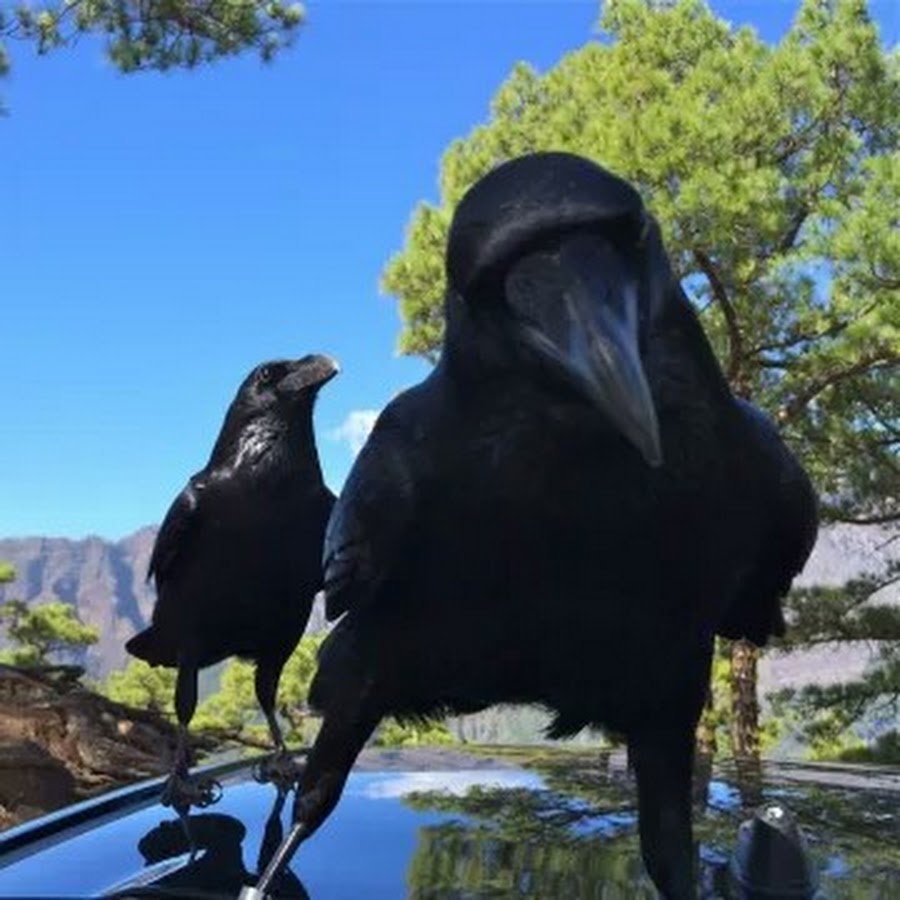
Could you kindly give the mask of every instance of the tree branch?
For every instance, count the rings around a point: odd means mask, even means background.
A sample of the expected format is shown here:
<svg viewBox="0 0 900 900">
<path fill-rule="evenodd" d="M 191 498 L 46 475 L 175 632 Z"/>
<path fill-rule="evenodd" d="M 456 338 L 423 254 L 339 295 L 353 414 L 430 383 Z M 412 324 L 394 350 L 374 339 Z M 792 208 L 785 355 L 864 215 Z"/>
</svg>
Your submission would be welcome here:
<svg viewBox="0 0 900 900">
<path fill-rule="evenodd" d="M 809 208 L 804 202 L 796 211 L 785 234 L 776 246 L 779 253 L 783 253 L 792 247 L 801 229 L 809 214 Z"/>
<path fill-rule="evenodd" d="M 749 357 L 776 350 L 789 350 L 802 343 L 808 343 L 827 338 L 837 337 L 853 322 L 858 322 L 876 309 L 882 304 L 876 300 L 866 306 L 851 319 L 836 321 L 824 329 L 818 332 L 810 331 L 805 332 L 797 331 L 790 333 L 782 340 L 766 344 L 759 345 L 748 352 Z"/>
<path fill-rule="evenodd" d="M 32 18 L 25 23 L 16 15 L 16 10 L 7 11 L 12 16 L 4 28 L 0 30 L 0 36 L 16 40 L 33 38 L 40 29 L 37 23 L 37 13 L 49 13 L 54 17 L 56 26 L 59 27 L 67 18 L 71 18 L 83 4 L 86 0 L 72 0 L 63 7 L 52 9 L 46 6 L 28 10 Z M 63 38 L 63 43 L 68 43 L 68 39 Z"/>
<path fill-rule="evenodd" d="M 900 510 L 896 510 L 888 513 L 856 516 L 841 513 L 836 510 L 824 510 L 831 520 L 848 524 L 869 525 L 880 525 L 900 522 Z"/>
<path fill-rule="evenodd" d="M 900 279 L 887 277 L 879 273 L 874 263 L 870 262 L 868 266 L 870 278 L 874 281 L 876 286 L 883 289 L 894 290 L 900 289 Z"/>
<path fill-rule="evenodd" d="M 851 630 L 841 630 L 839 625 L 826 634 L 819 634 L 808 636 L 801 636 L 789 641 L 779 641 L 777 651 L 781 653 L 789 653 L 798 649 L 802 649 L 855 642 L 862 644 L 888 644 L 893 643 L 893 639 L 871 638 L 853 634 Z"/>
<path fill-rule="evenodd" d="M 757 360 L 757 364 L 762 368 L 787 369 L 796 361 L 792 358 L 780 357 L 779 358 L 761 359 Z"/>
<path fill-rule="evenodd" d="M 729 361 L 727 369 L 727 376 L 730 381 L 735 381 L 739 375 L 744 356 L 743 347 L 743 341 L 737 315 L 730 300 L 725 286 L 709 255 L 703 250 L 695 249 L 692 254 L 709 282 L 713 296 L 720 307 L 724 317 L 729 339 Z"/>
<path fill-rule="evenodd" d="M 888 443 L 890 444 L 894 439 L 900 439 L 900 428 L 892 421 L 885 418 L 879 409 L 867 398 L 863 397 L 861 400 L 862 404 L 880 427 L 884 430 L 891 439 Z"/>
<path fill-rule="evenodd" d="M 53 684 L 59 681 L 75 683 L 85 674 L 85 669 L 79 665 L 56 664 L 43 663 L 32 666 L 23 666 L 5 663 L 0 663 L 0 670 L 8 670 L 24 676 L 33 678 L 47 684 Z"/>
<path fill-rule="evenodd" d="M 900 362 L 900 356 L 889 354 L 885 355 L 880 350 L 875 353 L 865 356 L 849 367 L 832 371 L 820 379 L 814 381 L 787 403 L 778 411 L 777 418 L 779 422 L 784 423 L 790 420 L 813 400 L 829 387 L 873 369 Z"/>
<path fill-rule="evenodd" d="M 232 742 L 249 748 L 269 751 L 273 750 L 273 744 L 268 740 L 253 737 L 247 734 L 242 727 L 238 729 L 218 727 L 196 728 L 194 732 L 207 739 L 216 741 L 217 743 Z"/>
</svg>

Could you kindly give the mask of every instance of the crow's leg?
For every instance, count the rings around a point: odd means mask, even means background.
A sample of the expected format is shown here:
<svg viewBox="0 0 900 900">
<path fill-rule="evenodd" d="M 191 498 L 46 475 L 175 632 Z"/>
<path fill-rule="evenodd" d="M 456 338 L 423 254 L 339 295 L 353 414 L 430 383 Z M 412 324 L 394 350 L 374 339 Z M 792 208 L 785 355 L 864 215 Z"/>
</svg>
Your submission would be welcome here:
<svg viewBox="0 0 900 900">
<path fill-rule="evenodd" d="M 288 796 L 290 792 L 279 787 L 274 804 L 267 819 L 257 861 L 256 872 L 261 874 L 282 844 L 283 832 L 281 815 Z M 300 900 L 310 900 L 309 895 L 304 886 L 290 869 L 282 869 L 266 895 L 272 897 L 286 896 Z M 240 898 L 262 898 L 261 894 L 248 892 L 246 887 Z"/>
<path fill-rule="evenodd" d="M 172 771 L 164 787 L 161 802 L 165 806 L 172 806 L 181 816 L 193 806 L 204 807 L 218 801 L 221 794 L 221 786 L 212 779 L 202 779 L 192 780 L 189 776 L 190 752 L 188 727 L 197 706 L 197 685 L 198 667 L 183 657 L 179 662 L 175 693 L 175 708 L 179 724 L 176 753 Z"/>
<path fill-rule="evenodd" d="M 659 891 L 666 900 L 690 900 L 696 896 L 694 884 L 694 852 L 692 832 L 691 788 L 694 733 L 691 728 L 649 732 L 628 737 L 629 762 L 633 765 L 637 782 L 641 847 L 646 868 Z"/>
<path fill-rule="evenodd" d="M 258 856 L 256 869 L 257 873 L 261 873 L 273 856 L 283 839 L 283 830 L 281 817 L 289 792 L 279 788 L 276 795 L 276 799 L 266 821 Z"/>
<path fill-rule="evenodd" d="M 365 704 L 361 704 L 355 711 L 344 710 L 327 714 L 309 754 L 294 806 L 294 823 L 304 825 L 304 839 L 312 835 L 325 820 L 339 801 L 348 775 L 359 754 L 381 719 L 381 713 L 365 709 Z"/>
<path fill-rule="evenodd" d="M 350 771 L 359 753 L 381 719 L 381 714 L 360 701 L 356 706 L 336 704 L 334 710 L 326 713 L 323 723 L 307 759 L 294 805 L 292 826 L 284 841 L 272 857 L 256 888 L 260 896 L 267 890 L 283 867 L 287 866 L 299 845 L 316 831 L 338 803 Z"/>
<path fill-rule="evenodd" d="M 295 760 L 286 747 L 283 736 L 275 711 L 277 687 L 286 658 L 280 657 L 258 661 L 255 673 L 255 687 L 257 700 L 266 718 L 275 750 L 274 754 L 260 763 L 255 773 L 256 780 L 263 782 L 272 782 L 281 790 L 287 789 L 297 782 L 303 770 L 303 763 Z"/>
</svg>

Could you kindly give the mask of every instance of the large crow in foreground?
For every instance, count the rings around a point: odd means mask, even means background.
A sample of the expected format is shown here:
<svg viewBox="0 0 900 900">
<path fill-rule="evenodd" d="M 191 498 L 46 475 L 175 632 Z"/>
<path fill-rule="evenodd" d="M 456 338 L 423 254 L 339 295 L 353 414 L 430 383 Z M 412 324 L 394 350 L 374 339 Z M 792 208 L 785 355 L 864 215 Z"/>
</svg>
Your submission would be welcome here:
<svg viewBox="0 0 900 900">
<path fill-rule="evenodd" d="M 310 700 L 325 717 L 302 778 L 293 840 L 309 836 L 335 806 L 355 756 L 382 717 L 473 711 L 498 702 L 538 702 L 556 713 L 551 734 L 564 737 L 592 724 L 625 734 L 637 780 L 642 848 L 649 872 L 666 898 L 693 897 L 690 781 L 694 732 L 707 690 L 716 629 L 762 643 L 783 628 L 779 600 L 805 562 L 816 533 L 816 502 L 807 479 L 763 416 L 731 395 L 697 318 L 669 265 L 656 225 L 629 184 L 579 157 L 551 152 L 519 158 L 495 169 L 469 191 L 456 210 L 447 251 L 446 333 L 440 364 L 426 380 L 391 403 L 380 417 L 331 516 L 325 542 L 327 612 L 332 619 L 343 615 L 323 646 Z"/>
<path fill-rule="evenodd" d="M 187 777 L 189 758 L 187 729 L 196 707 L 198 670 L 235 655 L 256 661 L 255 690 L 278 752 L 268 768 L 273 775 L 289 775 L 291 766 L 273 708 L 281 671 L 306 627 L 315 593 L 322 587 L 322 541 L 334 497 L 323 483 L 313 431 L 313 405 L 319 389 L 339 371 L 334 360 L 314 354 L 295 361 L 274 361 L 257 366 L 242 383 L 229 409 L 207 466 L 191 478 L 170 508 L 156 538 L 147 576 L 154 577 L 158 595 L 151 626 L 131 639 L 125 649 L 153 665 L 178 666 L 175 705 L 180 727 L 176 762 L 163 800 L 179 808 L 209 802 L 209 785 L 192 784 Z"/>
</svg>

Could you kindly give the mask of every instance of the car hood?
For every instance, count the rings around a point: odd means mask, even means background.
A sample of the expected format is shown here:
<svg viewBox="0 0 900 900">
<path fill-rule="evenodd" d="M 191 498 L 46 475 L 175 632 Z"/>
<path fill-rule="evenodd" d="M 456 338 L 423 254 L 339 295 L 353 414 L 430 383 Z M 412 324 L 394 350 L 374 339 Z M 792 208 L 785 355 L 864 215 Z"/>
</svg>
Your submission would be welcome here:
<svg viewBox="0 0 900 900">
<path fill-rule="evenodd" d="M 469 754 L 452 751 L 404 751 L 366 755 L 349 779 L 340 806 L 317 834 L 301 849 L 273 887 L 273 896 L 335 900 L 339 898 L 458 897 L 596 897 L 601 884 L 615 896 L 656 897 L 640 863 L 633 789 L 621 756 L 536 749 Z M 142 783 L 32 821 L 0 835 L 0 892 L 3 896 L 236 897 L 244 886 L 254 884 L 289 825 L 292 797 L 253 780 L 251 759 L 203 768 L 223 785 L 222 800 L 182 819 L 158 803 L 162 779 Z M 769 766 L 751 790 L 731 768 L 718 771 L 708 783 L 706 814 L 695 816 L 705 896 L 720 896 L 727 891 L 728 861 L 745 807 L 777 799 L 794 811 L 806 834 L 823 887 L 842 884 L 866 896 L 877 896 L 900 878 L 900 829 L 897 813 L 900 777 L 896 771 L 849 767 Z"/>
</svg>

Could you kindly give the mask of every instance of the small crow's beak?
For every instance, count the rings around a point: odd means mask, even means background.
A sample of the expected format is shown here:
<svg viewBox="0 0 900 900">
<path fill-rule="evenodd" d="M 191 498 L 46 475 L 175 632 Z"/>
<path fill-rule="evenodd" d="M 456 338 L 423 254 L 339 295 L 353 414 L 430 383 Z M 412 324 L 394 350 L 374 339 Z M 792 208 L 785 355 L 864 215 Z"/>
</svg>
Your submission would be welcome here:
<svg viewBox="0 0 900 900">
<path fill-rule="evenodd" d="M 566 239 L 560 247 L 558 264 L 561 281 L 561 308 L 556 304 L 541 304 L 542 309 L 556 305 L 556 311 L 539 313 L 538 321 L 524 325 L 524 339 L 587 399 L 598 407 L 617 428 L 641 453 L 648 465 L 658 467 L 662 462 L 662 452 L 656 411 L 641 362 L 638 344 L 638 298 L 636 280 L 626 271 L 623 260 L 613 247 L 597 236 L 578 235 Z"/>
<path fill-rule="evenodd" d="M 318 389 L 333 378 L 341 370 L 338 362 L 331 357 L 317 354 L 304 357 L 293 363 L 289 372 L 278 382 L 278 387 L 281 392 L 290 393 L 314 388 Z"/>
</svg>

